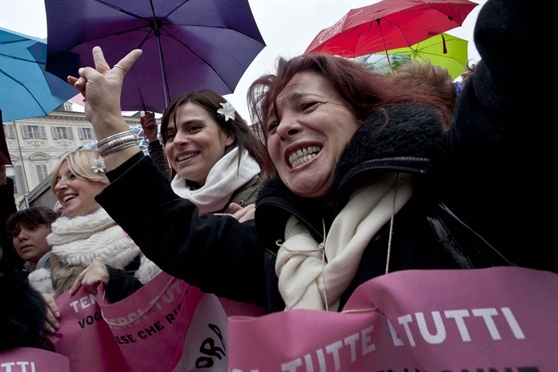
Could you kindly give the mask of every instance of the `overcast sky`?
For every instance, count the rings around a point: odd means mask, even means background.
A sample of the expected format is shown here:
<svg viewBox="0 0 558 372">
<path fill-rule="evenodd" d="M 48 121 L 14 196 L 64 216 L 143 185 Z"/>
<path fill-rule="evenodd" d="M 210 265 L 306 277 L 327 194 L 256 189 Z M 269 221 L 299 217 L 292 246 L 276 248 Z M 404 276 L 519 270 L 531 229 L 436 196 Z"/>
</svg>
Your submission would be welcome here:
<svg viewBox="0 0 558 372">
<path fill-rule="evenodd" d="M 246 92 L 251 82 L 261 75 L 273 72 L 277 56 L 291 57 L 303 53 L 316 35 L 324 28 L 331 26 L 347 12 L 351 9 L 368 5 L 377 2 L 377 0 L 358 1 L 343 0 L 249 0 L 255 20 L 267 45 L 248 68 L 237 86 L 234 94 L 225 96 L 246 120 L 250 120 L 245 101 Z M 43 0 L 0 0 L 0 27 L 37 37 L 46 38 L 47 33 L 45 9 Z M 469 15 L 461 27 L 448 31 L 452 35 L 469 40 L 469 59 L 478 60 L 479 56 L 472 40 L 473 27 L 479 10 L 486 0 L 470 0 L 479 4 Z"/>
</svg>

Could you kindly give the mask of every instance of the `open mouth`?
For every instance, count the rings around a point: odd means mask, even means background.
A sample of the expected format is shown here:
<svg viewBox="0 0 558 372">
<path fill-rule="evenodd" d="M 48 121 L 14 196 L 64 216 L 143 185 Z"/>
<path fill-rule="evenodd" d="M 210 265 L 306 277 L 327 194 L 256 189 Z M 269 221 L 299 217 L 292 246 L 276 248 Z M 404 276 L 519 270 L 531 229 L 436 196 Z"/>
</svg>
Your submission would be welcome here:
<svg viewBox="0 0 558 372">
<path fill-rule="evenodd" d="M 291 168 L 295 168 L 311 160 L 316 157 L 318 153 L 323 149 L 319 146 L 309 146 L 298 150 L 294 152 L 289 156 L 288 161 Z"/>
<path fill-rule="evenodd" d="M 188 160 L 200 154 L 200 152 L 193 152 L 195 153 L 190 153 L 182 155 L 177 157 L 176 160 L 179 163 Z"/>
<path fill-rule="evenodd" d="M 69 195 L 65 195 L 62 200 L 63 202 L 64 203 L 77 197 L 77 194 L 67 194 Z"/>
</svg>

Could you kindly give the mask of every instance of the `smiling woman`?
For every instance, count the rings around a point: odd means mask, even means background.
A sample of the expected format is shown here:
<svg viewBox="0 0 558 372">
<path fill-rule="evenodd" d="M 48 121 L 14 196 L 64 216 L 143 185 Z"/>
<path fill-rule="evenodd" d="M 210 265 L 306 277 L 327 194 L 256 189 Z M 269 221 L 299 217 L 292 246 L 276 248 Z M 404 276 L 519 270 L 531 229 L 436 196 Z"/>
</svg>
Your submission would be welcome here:
<svg viewBox="0 0 558 372">
<path fill-rule="evenodd" d="M 82 284 L 95 293 L 100 283 L 104 283 L 110 301 L 117 301 L 132 293 L 160 272 L 156 265 L 142 256 L 138 247 L 95 200 L 95 196 L 108 185 L 104 163 L 98 152 L 94 150 L 77 150 L 63 157 L 53 171 L 51 188 L 63 209 L 63 215 L 52 224 L 50 233 L 46 239 L 52 250 L 51 266 L 44 269 L 52 285 L 52 290 L 43 290 L 50 308 L 49 318 L 53 320 L 47 330 L 54 331 L 58 324 L 52 316 L 56 311 L 55 304 L 48 296 L 52 295 L 56 298 L 70 289 L 77 290 Z"/>
<path fill-rule="evenodd" d="M 537 20 L 537 6 L 529 0 L 488 0 L 479 15 L 475 33 L 483 57 L 458 100 L 450 128 L 445 132 L 431 96 L 418 88 L 402 88 L 391 79 L 338 56 L 311 54 L 280 60 L 275 74 L 263 76 L 253 83 L 248 95 L 254 122 L 259 124 L 271 158 L 280 176 L 265 182 L 259 190 L 254 221 L 239 223 L 234 219 L 200 214 L 196 205 L 177 196 L 162 173 L 135 146 L 117 151 L 105 156 L 110 183 L 96 199 L 130 235 L 146 255 L 168 273 L 204 290 L 227 298 L 267 306 L 267 310 L 310 309 L 340 311 L 358 286 L 381 275 L 400 270 L 466 269 L 516 265 L 541 270 L 558 270 L 548 257 L 546 241 L 552 241 L 549 230 L 540 231 L 530 219 L 516 217 L 543 215 L 543 202 L 512 203 L 500 190 L 507 190 L 513 195 L 539 195 L 537 182 L 517 174 L 517 163 L 538 164 L 548 158 L 521 149 L 538 145 L 538 134 L 526 127 L 536 97 L 524 93 L 542 89 L 542 79 L 533 79 L 509 59 L 509 50 L 519 43 L 528 43 L 545 28 Z M 117 105 L 123 72 L 108 65 L 100 48 L 93 48 L 95 67 L 81 68 L 79 77 L 70 77 L 68 81 L 85 94 L 87 116 L 100 140 L 128 130 Z M 136 49 L 117 63 L 129 70 L 142 53 Z M 139 192 L 137 185 L 141 183 L 141 192 L 151 196 L 140 205 L 128 193 Z M 177 162 L 190 160 L 190 154 L 175 153 Z M 149 214 L 149 219 L 137 219 L 139 214 Z M 513 249 L 519 244 L 529 250 Z"/>
<path fill-rule="evenodd" d="M 207 213 L 231 213 L 238 209 L 255 203 L 256 193 L 264 178 L 270 174 L 268 157 L 262 144 L 252 132 L 244 120 L 224 97 L 212 90 L 201 90 L 183 94 L 177 97 L 168 105 L 162 118 L 161 131 L 165 152 L 172 168 L 174 177 L 171 185 L 176 194 L 195 203 L 202 214 Z M 236 210 L 231 210 L 231 203 Z"/>
</svg>

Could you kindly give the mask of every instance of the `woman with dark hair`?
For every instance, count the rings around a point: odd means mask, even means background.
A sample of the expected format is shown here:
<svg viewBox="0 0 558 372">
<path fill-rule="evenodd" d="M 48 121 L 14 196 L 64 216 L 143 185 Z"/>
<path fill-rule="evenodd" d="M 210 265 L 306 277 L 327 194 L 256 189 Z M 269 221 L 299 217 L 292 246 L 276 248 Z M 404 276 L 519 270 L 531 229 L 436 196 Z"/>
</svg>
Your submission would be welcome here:
<svg viewBox="0 0 558 372">
<path fill-rule="evenodd" d="M 177 96 L 166 108 L 161 123 L 161 134 L 165 153 L 171 165 L 173 176 L 171 185 L 176 194 L 195 203 L 199 207 L 200 213 L 231 213 L 255 203 L 257 191 L 262 181 L 261 173 L 266 174 L 269 164 L 264 146 L 255 136 L 244 120 L 226 99 L 213 90 L 201 90 Z M 231 203 L 236 204 L 230 210 Z"/>
<path fill-rule="evenodd" d="M 31 285 L 41 292 L 48 292 L 52 290 L 52 285 L 50 279 L 50 260 L 52 246 L 47 242 L 47 237 L 51 232 L 51 225 L 58 217 L 55 211 L 47 207 L 39 206 L 20 210 L 11 215 L 6 222 L 5 226 L 7 234 L 12 237 L 12 243 L 17 253 L 25 262 L 24 267 L 28 274 L 27 278 Z"/>
<path fill-rule="evenodd" d="M 80 78 L 71 77 L 67 80 L 87 96 L 86 111 L 98 138 L 114 141 L 105 159 L 111 184 L 95 198 L 130 235 L 142 251 L 164 271 L 206 291 L 227 298 L 266 306 L 270 312 L 296 308 L 340 311 L 356 287 L 373 278 L 398 270 L 480 268 L 513 264 L 534 269 L 558 271 L 554 262 L 548 259 L 547 242 L 552 240 L 549 232 L 534 226 L 535 217 L 543 215 L 545 204 L 508 198 L 537 195 L 539 185 L 529 177 L 518 176 L 518 164 L 538 164 L 546 158 L 522 149 L 535 147 L 534 133 L 525 127 L 535 102 L 532 92 L 542 87 L 542 82 L 524 73 L 508 55 L 514 45 L 531 42 L 544 28 L 537 20 L 537 6 L 526 0 L 488 0 L 479 13 L 475 33 L 477 48 L 483 58 L 459 97 L 451 126 L 444 133 L 439 113 L 428 95 L 418 89 L 397 87 L 389 77 L 379 75 L 353 62 L 334 56 L 304 55 L 279 62 L 277 73 L 260 78 L 251 86 L 249 102 L 279 176 L 269 180 L 259 189 L 255 219 L 241 224 L 233 218 L 201 215 L 195 204 L 177 197 L 152 161 L 141 153 L 132 140 L 119 141 L 127 129 L 118 105 L 122 79 L 142 52 L 135 49 L 110 69 L 100 48 L 93 48 L 94 67 L 79 69 Z M 138 204 L 139 193 L 149 193 L 150 199 Z"/>
</svg>

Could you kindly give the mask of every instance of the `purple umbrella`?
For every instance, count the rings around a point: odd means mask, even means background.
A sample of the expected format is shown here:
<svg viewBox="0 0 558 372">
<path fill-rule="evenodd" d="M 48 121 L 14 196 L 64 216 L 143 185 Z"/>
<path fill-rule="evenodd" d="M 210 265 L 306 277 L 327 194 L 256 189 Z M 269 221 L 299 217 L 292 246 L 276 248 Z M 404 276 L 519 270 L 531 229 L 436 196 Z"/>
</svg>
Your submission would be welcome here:
<svg viewBox="0 0 558 372">
<path fill-rule="evenodd" d="M 130 111 L 143 110 L 161 113 L 172 98 L 184 92 L 202 89 L 213 89 L 222 94 L 232 93 L 248 66 L 264 47 L 265 43 L 257 27 L 247 0 L 167 0 L 163 1 L 145 0 L 45 0 L 48 30 L 47 71 L 65 79 L 69 75 L 76 76 L 80 67 L 93 65 L 91 50 L 95 46 L 102 47 L 107 62 L 112 66 L 132 50 L 138 48 L 143 50 L 143 54 L 128 73 L 124 82 L 121 104 L 123 110 Z"/>
</svg>

